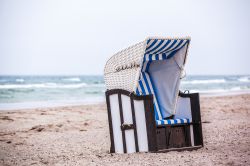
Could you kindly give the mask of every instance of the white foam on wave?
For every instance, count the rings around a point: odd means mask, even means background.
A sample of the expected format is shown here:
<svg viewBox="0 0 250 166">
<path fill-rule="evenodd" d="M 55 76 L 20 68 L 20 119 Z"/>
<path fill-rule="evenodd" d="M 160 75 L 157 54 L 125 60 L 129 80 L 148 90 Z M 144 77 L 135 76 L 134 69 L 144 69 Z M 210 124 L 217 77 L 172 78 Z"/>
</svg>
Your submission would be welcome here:
<svg viewBox="0 0 250 166">
<path fill-rule="evenodd" d="M 195 89 L 189 90 L 191 94 L 192 93 L 203 93 L 207 94 L 218 93 L 233 92 L 238 91 L 249 91 L 250 89 L 245 89 L 238 86 L 237 87 L 233 87 L 228 89 L 224 89 L 220 88 L 222 89 L 218 88 L 217 89 L 201 90 Z"/>
<path fill-rule="evenodd" d="M 87 87 L 87 84 L 85 83 L 81 83 L 77 84 L 70 84 L 60 85 L 55 88 L 67 88 L 65 89 L 78 88 Z"/>
<path fill-rule="evenodd" d="M 24 79 L 17 79 L 14 81 L 19 82 L 24 82 Z"/>
<path fill-rule="evenodd" d="M 89 86 L 85 83 L 73 84 L 63 84 L 49 83 L 46 83 L 42 84 L 20 84 L 22 85 L 18 84 L 14 84 L 0 85 L 0 89 L 21 89 L 38 88 L 61 88 L 63 89 L 78 88 L 86 87 Z"/>
<path fill-rule="evenodd" d="M 250 82 L 250 81 L 249 77 L 240 77 L 238 80 L 238 81 L 243 82 Z"/>
<path fill-rule="evenodd" d="M 221 93 L 229 91 L 229 90 L 222 89 L 218 89 L 204 90 L 193 89 L 188 91 L 190 91 L 190 93 L 202 93 L 200 94 L 205 93 Z"/>
<path fill-rule="evenodd" d="M 226 80 L 224 79 L 214 79 L 212 80 L 199 80 L 187 81 L 183 81 L 180 83 L 185 84 L 206 84 L 221 83 L 226 83 Z"/>
<path fill-rule="evenodd" d="M 26 88 L 24 89 L 29 88 L 41 88 L 45 86 L 44 84 L 21 84 L 23 85 L 15 84 L 7 84 L 5 85 L 0 85 L 0 89 L 13 89 Z"/>
<path fill-rule="evenodd" d="M 105 87 L 105 84 L 89 84 L 88 87 L 97 87 L 98 88 Z"/>
<path fill-rule="evenodd" d="M 250 89 L 244 89 L 244 90 L 240 88 L 234 87 L 236 88 L 233 88 L 229 90 L 225 90 L 205 91 L 200 92 L 201 95 L 204 96 L 223 96 L 234 95 L 249 94 L 250 94 Z"/>
<path fill-rule="evenodd" d="M 73 78 L 69 78 L 61 79 L 65 81 L 76 82 L 80 82 L 82 80 L 78 77 L 71 77 Z"/>
</svg>

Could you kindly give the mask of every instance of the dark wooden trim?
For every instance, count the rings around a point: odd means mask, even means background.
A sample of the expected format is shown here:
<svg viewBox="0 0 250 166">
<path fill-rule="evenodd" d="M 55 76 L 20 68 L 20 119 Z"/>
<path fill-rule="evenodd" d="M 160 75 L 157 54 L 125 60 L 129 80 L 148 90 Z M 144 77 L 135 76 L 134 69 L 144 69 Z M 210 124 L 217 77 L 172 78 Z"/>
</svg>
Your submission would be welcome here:
<svg viewBox="0 0 250 166">
<path fill-rule="evenodd" d="M 202 146 L 191 146 L 189 147 L 175 148 L 164 149 L 162 150 L 158 150 L 157 153 L 163 153 L 171 151 L 185 151 L 186 150 L 187 151 L 196 150 L 200 148 L 202 148 Z"/>
<path fill-rule="evenodd" d="M 157 150 L 166 149 L 168 144 L 168 132 L 167 128 L 157 128 L 156 132 L 157 142 Z"/>
<path fill-rule="evenodd" d="M 124 124 L 123 111 L 122 104 L 121 93 L 118 93 L 119 108 L 120 112 L 120 116 L 121 126 Z M 122 133 L 123 147 L 124 153 L 127 153 L 126 145 L 125 132 L 126 131 L 122 130 L 121 129 Z"/>
<path fill-rule="evenodd" d="M 130 96 L 131 96 L 133 100 L 153 100 L 153 95 L 152 94 L 148 95 L 139 96 L 133 93 L 131 93 Z"/>
<path fill-rule="evenodd" d="M 147 95 L 139 96 L 135 94 L 125 90 L 121 89 L 111 89 L 113 90 L 108 90 L 106 91 L 106 95 L 119 94 L 117 93 L 128 96 L 129 97 L 131 97 L 131 99 L 136 100 L 141 100 L 152 99 L 152 95 Z"/>
<path fill-rule="evenodd" d="M 192 147 L 191 143 L 190 130 L 190 125 L 180 125 L 178 126 L 167 126 L 157 127 L 157 145 L 158 151 L 165 150 L 165 149 L 178 148 L 188 147 Z"/>
<path fill-rule="evenodd" d="M 203 147 L 203 142 L 202 127 L 200 111 L 200 107 L 199 94 L 197 93 L 193 93 L 195 94 L 191 94 L 191 104 L 192 116 L 193 122 L 199 123 L 200 124 L 195 124 L 193 125 L 194 139 L 194 145 L 202 145 Z"/>
<path fill-rule="evenodd" d="M 115 152 L 114 141 L 113 131 L 112 118 L 110 104 L 109 95 L 106 94 L 107 111 L 108 115 L 109 128 L 110 136 L 111 147 L 110 148 L 110 153 L 114 153 Z"/>
<path fill-rule="evenodd" d="M 195 94 L 195 95 L 199 93 L 185 93 L 184 93 L 180 91 L 179 92 L 179 96 L 182 97 L 189 97 L 189 98 L 193 96 Z"/>
<path fill-rule="evenodd" d="M 172 126 L 165 126 L 167 127 L 163 127 L 165 128 L 166 138 L 166 149 L 169 149 L 170 143 L 171 127 Z"/>
<path fill-rule="evenodd" d="M 104 93 L 106 93 L 106 95 L 119 94 L 123 94 L 129 96 L 130 94 L 130 92 L 122 89 L 111 89 L 113 90 L 108 90 Z"/>
<path fill-rule="evenodd" d="M 121 130 L 127 130 L 134 129 L 135 128 L 133 124 L 124 124 L 124 122 L 121 126 Z"/>
<path fill-rule="evenodd" d="M 186 146 L 193 146 L 191 144 L 191 140 L 190 129 L 190 125 L 184 127 L 185 133 L 185 138 Z"/>
<path fill-rule="evenodd" d="M 135 142 L 136 152 L 139 152 L 138 138 L 137 131 L 136 119 L 135 114 L 134 104 L 134 100 L 131 98 L 130 97 L 131 106 L 132 116 L 134 128 L 134 134 Z"/>
<path fill-rule="evenodd" d="M 154 113 L 153 99 L 153 95 L 150 95 L 150 97 L 146 99 L 144 99 L 145 115 L 146 121 L 147 135 L 148 141 L 148 145 L 149 151 L 151 151 L 153 152 L 158 150 L 157 145 L 156 128 L 155 115 L 154 117 L 155 111 Z"/>
</svg>

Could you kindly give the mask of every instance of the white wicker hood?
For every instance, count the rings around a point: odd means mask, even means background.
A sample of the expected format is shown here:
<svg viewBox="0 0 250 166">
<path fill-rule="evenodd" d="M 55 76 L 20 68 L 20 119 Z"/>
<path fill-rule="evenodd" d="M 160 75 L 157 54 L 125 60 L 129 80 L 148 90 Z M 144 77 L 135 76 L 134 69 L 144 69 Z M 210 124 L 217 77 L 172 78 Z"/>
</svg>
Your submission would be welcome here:
<svg viewBox="0 0 250 166">
<path fill-rule="evenodd" d="M 143 41 L 125 49 L 117 53 L 110 58 L 107 62 L 104 71 L 104 77 L 107 90 L 116 89 L 122 89 L 141 95 L 154 94 L 154 100 L 155 110 L 159 112 L 159 116 L 163 115 L 159 109 L 168 109 L 169 114 L 175 114 L 175 107 L 178 95 L 181 74 L 180 74 L 184 67 L 186 60 L 188 47 L 190 42 L 190 37 L 180 38 L 168 38 L 150 37 Z M 163 117 L 156 117 L 157 119 L 161 119 Z M 164 103 L 160 101 L 164 99 Z M 167 107 L 165 103 L 169 103 Z"/>
</svg>

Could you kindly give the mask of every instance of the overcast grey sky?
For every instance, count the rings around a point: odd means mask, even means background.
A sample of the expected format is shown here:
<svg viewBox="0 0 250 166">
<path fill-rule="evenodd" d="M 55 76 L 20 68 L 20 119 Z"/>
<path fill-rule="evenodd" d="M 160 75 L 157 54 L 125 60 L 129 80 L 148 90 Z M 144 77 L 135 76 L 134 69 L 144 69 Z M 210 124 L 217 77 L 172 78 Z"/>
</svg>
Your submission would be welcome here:
<svg viewBox="0 0 250 166">
<path fill-rule="evenodd" d="M 156 0 L 152 1 L 140 0 L 142 1 L 128 0 L 121 1 L 117 0 L 91 0 L 87 1 L 77 0 L 70 0 L 66 1 L 58 0 L 24 0 L 20 1 L 8 0 L 0 0 L 0 74 L 34 74 L 45 75 L 49 74 L 62 75 L 93 74 L 103 74 L 104 65 L 108 58 L 121 49 L 141 41 L 150 36 L 191 36 L 192 39 L 186 68 L 187 74 L 250 74 L 250 0 L 225 0 L 189 1 L 185 0 L 177 1 Z"/>
</svg>

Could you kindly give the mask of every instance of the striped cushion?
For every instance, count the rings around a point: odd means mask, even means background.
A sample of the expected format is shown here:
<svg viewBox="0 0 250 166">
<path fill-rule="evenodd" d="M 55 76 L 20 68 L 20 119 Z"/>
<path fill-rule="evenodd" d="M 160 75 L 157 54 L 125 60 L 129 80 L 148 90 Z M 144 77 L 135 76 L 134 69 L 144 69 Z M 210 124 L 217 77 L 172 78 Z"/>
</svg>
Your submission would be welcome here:
<svg viewBox="0 0 250 166">
<path fill-rule="evenodd" d="M 180 119 L 176 119 L 162 120 L 156 120 L 156 124 L 159 125 L 166 125 L 181 124 L 189 124 L 191 121 L 187 118 L 182 118 Z"/>
</svg>

